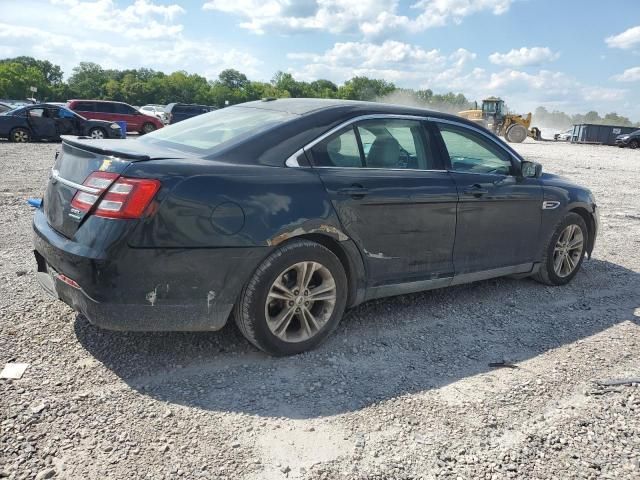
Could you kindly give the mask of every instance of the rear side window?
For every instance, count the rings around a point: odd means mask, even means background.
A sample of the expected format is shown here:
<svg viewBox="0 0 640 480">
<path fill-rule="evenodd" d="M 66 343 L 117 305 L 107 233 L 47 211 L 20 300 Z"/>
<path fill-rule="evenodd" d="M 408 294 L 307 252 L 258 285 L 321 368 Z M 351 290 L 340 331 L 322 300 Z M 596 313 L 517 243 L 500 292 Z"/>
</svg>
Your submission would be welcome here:
<svg viewBox="0 0 640 480">
<path fill-rule="evenodd" d="M 77 102 L 74 107 L 75 110 L 82 111 L 95 111 L 95 103 L 91 102 Z"/>
<path fill-rule="evenodd" d="M 429 170 L 436 169 L 436 163 L 431 146 L 431 137 L 429 131 L 425 130 L 422 123 L 416 120 L 392 119 L 380 119 L 360 122 L 340 133 L 320 142 L 310 149 L 312 159 L 314 166 L 351 167 L 394 169 Z"/>
<path fill-rule="evenodd" d="M 214 153 L 222 148 L 232 145 L 275 126 L 296 118 L 297 115 L 287 112 L 249 107 L 233 106 L 189 118 L 173 125 L 169 128 L 159 129 L 142 137 L 138 142 L 161 145 L 182 150 L 206 155 Z"/>
<path fill-rule="evenodd" d="M 114 104 L 103 102 L 98 102 L 100 103 L 96 103 L 96 112 L 105 113 L 114 113 Z"/>
<path fill-rule="evenodd" d="M 330 137 L 320 142 L 311 149 L 311 154 L 314 166 L 352 168 L 363 167 L 358 141 L 354 128 L 350 127 L 349 129 L 338 134 Z"/>
</svg>

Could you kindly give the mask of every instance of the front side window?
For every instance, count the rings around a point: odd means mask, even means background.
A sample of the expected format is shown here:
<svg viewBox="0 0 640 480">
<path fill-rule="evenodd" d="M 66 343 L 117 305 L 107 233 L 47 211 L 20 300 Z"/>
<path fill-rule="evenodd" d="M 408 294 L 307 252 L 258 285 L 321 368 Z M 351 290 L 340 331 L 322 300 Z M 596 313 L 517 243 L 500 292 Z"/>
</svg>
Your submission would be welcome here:
<svg viewBox="0 0 640 480">
<path fill-rule="evenodd" d="M 119 114 L 127 115 L 131 115 L 135 113 L 135 110 L 131 107 L 125 104 L 118 103 L 114 103 L 113 105 L 112 103 L 114 113 Z"/>
<path fill-rule="evenodd" d="M 451 168 L 455 171 L 468 173 L 495 174 L 509 175 L 512 171 L 510 155 L 494 143 L 480 134 L 468 128 L 445 124 L 438 124 L 439 129 L 450 159 Z"/>
<path fill-rule="evenodd" d="M 41 117 L 45 116 L 43 108 L 34 108 L 29 110 L 28 111 L 28 115 L 31 117 Z"/>
<path fill-rule="evenodd" d="M 314 166 L 351 167 L 394 169 L 434 169 L 435 163 L 430 147 L 430 137 L 420 121 L 414 120 L 392 119 L 376 119 L 357 123 L 313 146 L 310 151 Z"/>
</svg>

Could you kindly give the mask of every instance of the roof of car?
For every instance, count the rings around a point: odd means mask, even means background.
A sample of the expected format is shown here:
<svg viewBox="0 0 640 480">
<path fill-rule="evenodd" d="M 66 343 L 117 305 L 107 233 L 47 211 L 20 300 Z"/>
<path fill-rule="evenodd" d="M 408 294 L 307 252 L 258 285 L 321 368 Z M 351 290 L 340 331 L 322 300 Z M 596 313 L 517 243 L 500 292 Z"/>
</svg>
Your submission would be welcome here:
<svg viewBox="0 0 640 480">
<path fill-rule="evenodd" d="M 108 100 L 104 100 L 84 99 L 71 99 L 67 101 L 67 103 L 76 102 L 87 102 L 108 103 L 116 103 L 128 105 L 130 105 L 125 102 L 116 101 Z"/>
<path fill-rule="evenodd" d="M 346 107 L 353 111 L 362 111 L 363 113 L 371 111 L 413 115 L 414 114 L 423 116 L 426 114 L 441 114 L 422 108 L 393 104 L 374 102 L 334 99 L 302 98 L 284 98 L 282 99 L 267 99 L 239 104 L 243 107 L 248 107 L 285 112 L 299 115 L 303 115 L 322 110 L 343 109 Z"/>
</svg>

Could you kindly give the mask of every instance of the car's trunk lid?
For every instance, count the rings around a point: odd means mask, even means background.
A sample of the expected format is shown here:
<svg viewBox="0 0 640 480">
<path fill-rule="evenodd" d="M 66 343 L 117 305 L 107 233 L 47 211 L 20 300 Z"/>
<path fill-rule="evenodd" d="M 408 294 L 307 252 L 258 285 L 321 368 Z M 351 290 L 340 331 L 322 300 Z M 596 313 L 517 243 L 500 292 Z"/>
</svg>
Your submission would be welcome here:
<svg viewBox="0 0 640 480">
<path fill-rule="evenodd" d="M 72 207 L 72 200 L 78 191 L 85 191 L 93 193 L 82 184 L 92 172 L 108 172 L 120 174 L 133 162 L 166 158 L 181 158 L 179 153 L 151 147 L 136 140 L 103 140 L 85 139 L 74 137 L 63 137 L 62 147 L 57 157 L 49 179 L 43 202 L 44 212 L 49 223 L 53 228 L 66 237 L 71 238 L 80 226 L 87 215 L 91 215 L 91 210 L 84 212 Z"/>
</svg>

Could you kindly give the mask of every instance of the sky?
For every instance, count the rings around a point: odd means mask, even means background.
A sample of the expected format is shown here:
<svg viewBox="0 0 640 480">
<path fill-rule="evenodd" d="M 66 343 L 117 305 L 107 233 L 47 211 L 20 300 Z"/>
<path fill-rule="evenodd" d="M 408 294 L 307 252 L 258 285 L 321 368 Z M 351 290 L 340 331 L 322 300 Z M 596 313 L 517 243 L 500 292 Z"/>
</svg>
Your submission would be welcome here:
<svg viewBox="0 0 640 480">
<path fill-rule="evenodd" d="M 402 88 L 428 88 L 438 93 L 453 91 L 478 100 L 490 95 L 503 96 L 511 109 L 524 113 L 539 106 L 574 113 L 596 110 L 602 114 L 613 111 L 640 121 L 640 0 L 305 0 L 0 0 L 0 58 L 28 55 L 60 65 L 68 78 L 79 61 L 93 61 L 107 68 L 151 68 L 167 72 L 182 70 L 215 79 L 222 69 L 237 68 L 251 79 L 269 81 L 278 70 L 292 73 L 297 80 L 329 79 L 339 84 L 356 75 L 387 79 Z"/>
</svg>

